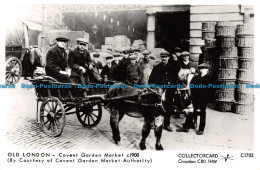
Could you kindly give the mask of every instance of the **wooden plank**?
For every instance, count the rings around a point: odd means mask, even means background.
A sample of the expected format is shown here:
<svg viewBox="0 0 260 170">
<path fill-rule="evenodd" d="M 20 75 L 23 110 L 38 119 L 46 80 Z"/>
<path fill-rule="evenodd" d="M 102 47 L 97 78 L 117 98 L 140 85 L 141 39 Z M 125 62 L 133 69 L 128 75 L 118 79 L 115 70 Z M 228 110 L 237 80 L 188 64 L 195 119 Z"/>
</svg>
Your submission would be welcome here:
<svg viewBox="0 0 260 170">
<path fill-rule="evenodd" d="M 200 38 L 190 38 L 190 42 L 189 40 L 191 46 L 192 45 L 198 45 L 203 46 L 205 43 L 205 41 Z"/>
<path fill-rule="evenodd" d="M 190 19 L 190 21 L 203 21 L 201 22 L 210 21 L 243 21 L 243 15 L 242 15 L 239 13 L 223 13 L 221 14 L 191 14 Z"/>
<path fill-rule="evenodd" d="M 202 28 L 202 23 L 200 22 L 194 22 L 190 23 L 190 29 L 197 29 L 201 30 Z"/>
<path fill-rule="evenodd" d="M 234 12 L 238 13 L 240 12 L 240 8 L 239 5 L 218 5 L 214 6 L 202 6 L 190 7 L 190 12 L 191 14 L 196 13 L 230 13 Z"/>
<path fill-rule="evenodd" d="M 200 30 L 190 30 L 190 35 L 191 39 L 193 37 L 202 37 L 202 31 Z"/>
</svg>

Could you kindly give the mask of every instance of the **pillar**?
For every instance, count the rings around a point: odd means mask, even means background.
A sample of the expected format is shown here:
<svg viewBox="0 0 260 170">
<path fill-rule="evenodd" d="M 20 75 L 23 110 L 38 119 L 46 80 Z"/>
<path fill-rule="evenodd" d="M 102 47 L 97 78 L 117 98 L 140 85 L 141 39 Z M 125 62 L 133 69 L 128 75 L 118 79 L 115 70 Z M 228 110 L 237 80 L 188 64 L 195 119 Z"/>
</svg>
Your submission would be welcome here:
<svg viewBox="0 0 260 170">
<path fill-rule="evenodd" d="M 156 19 L 155 17 L 155 13 L 147 13 L 148 18 L 146 19 L 148 19 L 147 24 L 147 43 L 146 41 L 147 46 L 146 46 L 148 50 L 150 50 L 154 48 L 155 48 L 155 23 Z"/>
</svg>

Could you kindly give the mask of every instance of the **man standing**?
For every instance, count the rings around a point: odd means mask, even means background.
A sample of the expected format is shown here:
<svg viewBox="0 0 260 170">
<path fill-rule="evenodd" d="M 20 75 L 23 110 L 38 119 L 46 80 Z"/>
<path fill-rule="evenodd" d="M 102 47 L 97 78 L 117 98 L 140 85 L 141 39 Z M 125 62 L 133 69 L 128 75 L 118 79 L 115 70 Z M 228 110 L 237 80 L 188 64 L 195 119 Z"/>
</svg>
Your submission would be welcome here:
<svg viewBox="0 0 260 170">
<path fill-rule="evenodd" d="M 67 54 L 65 50 L 65 46 L 67 41 L 69 41 L 69 39 L 62 37 L 58 37 L 57 39 L 56 37 L 57 43 L 57 44 L 49 49 L 49 50 L 46 55 L 46 65 L 45 70 L 47 75 L 52 77 L 58 80 L 59 82 L 70 83 L 72 82 L 69 76 L 70 76 L 70 68 L 68 72 L 66 72 L 66 68 L 68 67 L 67 58 Z"/>
<path fill-rule="evenodd" d="M 93 64 L 98 71 L 99 74 L 100 72 L 101 71 L 103 67 L 102 63 L 98 60 L 100 56 L 100 54 L 98 53 L 94 53 L 93 56 Z"/>
<path fill-rule="evenodd" d="M 177 74 L 176 69 L 173 65 L 168 62 L 170 54 L 166 51 L 164 53 L 163 51 L 160 55 L 162 62 L 154 67 L 149 78 L 148 82 L 149 84 L 164 85 L 176 84 L 177 80 Z M 165 114 L 164 121 L 164 129 L 168 131 L 173 131 L 172 127 L 170 125 L 170 114 L 169 112 Z M 173 106 L 173 100 L 175 89 L 168 88 L 168 93 L 166 93 L 166 100 L 169 101 L 169 105 L 170 107 Z M 173 110 L 173 108 L 170 109 Z"/>
<path fill-rule="evenodd" d="M 106 61 L 106 65 L 104 67 L 101 72 L 101 76 L 106 80 L 106 79 L 111 80 L 115 80 L 115 74 L 114 70 L 115 72 L 115 67 L 112 63 L 113 56 L 111 55 L 109 55 L 105 57 Z"/>
<path fill-rule="evenodd" d="M 134 55 L 132 55 L 128 58 L 131 60 L 131 64 L 127 66 L 126 82 L 132 84 L 139 84 L 141 80 L 142 76 L 142 69 L 139 64 L 139 63 L 136 62 L 137 57 L 134 53 Z"/>
<path fill-rule="evenodd" d="M 86 81 L 89 81 L 89 70 L 92 70 L 93 68 L 93 63 L 89 53 L 87 49 L 88 42 L 86 39 L 82 38 L 78 38 L 77 41 L 78 44 L 77 44 L 76 48 L 75 48 L 69 52 L 69 57 L 68 62 L 72 70 L 71 76 L 74 82 L 77 83 L 86 84 Z"/>
<path fill-rule="evenodd" d="M 194 77 L 191 81 L 191 89 L 192 101 L 194 108 L 194 113 L 192 114 L 187 115 L 186 120 L 182 128 L 177 129 L 176 131 L 179 132 L 188 132 L 190 128 L 193 128 L 194 126 L 193 122 L 194 116 L 200 115 L 200 123 L 199 128 L 197 132 L 197 135 L 201 135 L 203 134 L 206 122 L 206 108 L 208 103 L 213 99 L 214 93 L 213 88 L 195 88 L 196 85 L 204 85 L 208 86 L 208 84 L 212 84 L 212 82 L 211 78 L 208 73 L 209 65 L 204 63 L 203 63 L 198 66 L 199 71 L 199 75 L 194 76 Z M 193 86 L 194 84 L 194 88 L 192 88 Z"/>
<path fill-rule="evenodd" d="M 142 67 L 142 71 L 143 77 L 141 79 L 141 83 L 142 85 L 147 84 L 148 84 L 148 80 L 154 65 L 154 63 L 150 58 L 150 54 L 152 53 L 148 50 L 144 50 L 142 53 L 144 57 L 142 61 L 140 61 L 140 66 Z"/>
<path fill-rule="evenodd" d="M 182 49 L 178 47 L 175 47 L 173 50 L 173 54 L 172 55 L 169 59 L 169 63 L 174 64 L 172 65 L 176 65 L 178 61 L 182 60 L 181 59 L 182 51 Z"/>
</svg>

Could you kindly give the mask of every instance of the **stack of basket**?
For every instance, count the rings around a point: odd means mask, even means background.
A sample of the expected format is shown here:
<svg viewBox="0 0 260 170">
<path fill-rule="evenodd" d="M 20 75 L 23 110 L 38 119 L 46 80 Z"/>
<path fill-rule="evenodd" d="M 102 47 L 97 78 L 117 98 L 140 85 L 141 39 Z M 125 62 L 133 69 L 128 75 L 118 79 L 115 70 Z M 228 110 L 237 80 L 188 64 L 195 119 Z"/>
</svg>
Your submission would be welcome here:
<svg viewBox="0 0 260 170">
<path fill-rule="evenodd" d="M 235 96 L 236 102 L 234 103 L 234 107 L 233 112 L 241 114 L 250 113 L 253 111 L 254 94 L 254 90 L 253 88 L 249 88 L 248 89 L 247 84 L 253 84 L 254 80 L 254 62 L 253 64 L 254 54 L 253 48 L 254 46 L 253 25 L 248 24 L 244 24 L 242 25 L 238 25 L 237 28 L 237 35 L 238 43 L 237 41 L 239 59 L 238 60 L 238 71 L 237 80 L 238 78 L 237 84 L 241 87 L 236 90 L 236 92 Z"/>
<path fill-rule="evenodd" d="M 237 49 L 235 45 L 235 37 L 236 27 L 231 25 L 229 22 L 218 22 L 216 28 L 217 45 L 219 54 L 219 65 L 218 80 L 220 85 L 221 83 L 223 87 L 224 86 L 235 85 L 237 73 L 238 66 L 238 62 Z M 235 99 L 235 88 L 220 88 L 217 92 L 217 102 L 216 109 L 223 112 L 230 111 L 232 110 L 232 106 Z"/>
<path fill-rule="evenodd" d="M 216 78 L 216 75 L 218 66 L 216 65 L 217 61 L 217 51 L 216 46 L 215 31 L 216 23 L 214 22 L 204 22 L 206 23 L 202 23 L 202 38 L 205 42 L 204 48 L 203 51 L 203 63 L 206 63 L 210 65 L 210 68 L 209 73 L 211 76 Z"/>
</svg>

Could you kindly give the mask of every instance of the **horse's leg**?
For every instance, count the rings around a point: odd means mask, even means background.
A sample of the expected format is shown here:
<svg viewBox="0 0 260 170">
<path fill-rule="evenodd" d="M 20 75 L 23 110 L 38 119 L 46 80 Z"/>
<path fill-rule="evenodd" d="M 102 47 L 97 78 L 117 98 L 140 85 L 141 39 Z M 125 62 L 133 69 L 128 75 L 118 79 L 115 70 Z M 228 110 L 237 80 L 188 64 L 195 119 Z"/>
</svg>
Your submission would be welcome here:
<svg viewBox="0 0 260 170">
<path fill-rule="evenodd" d="M 146 138 L 147 138 L 149 134 L 151 129 L 152 117 L 149 116 L 147 117 L 148 116 L 144 117 L 144 122 L 142 130 L 142 138 L 140 143 L 139 144 L 141 150 L 145 150 L 146 148 L 145 141 L 146 143 Z"/>
<path fill-rule="evenodd" d="M 160 115 L 156 117 L 155 120 L 155 126 L 154 131 L 156 139 L 156 144 L 155 146 L 156 150 L 163 150 L 163 148 L 160 141 L 162 133 L 162 126 L 164 121 L 164 117 L 161 115 Z"/>
<path fill-rule="evenodd" d="M 112 130 L 113 138 L 113 139 L 117 145 L 120 145 L 120 141 L 121 137 L 120 139 L 119 125 L 118 127 L 119 121 L 119 114 L 118 110 L 114 105 L 112 108 L 111 106 L 110 115 L 110 125 Z"/>
</svg>

